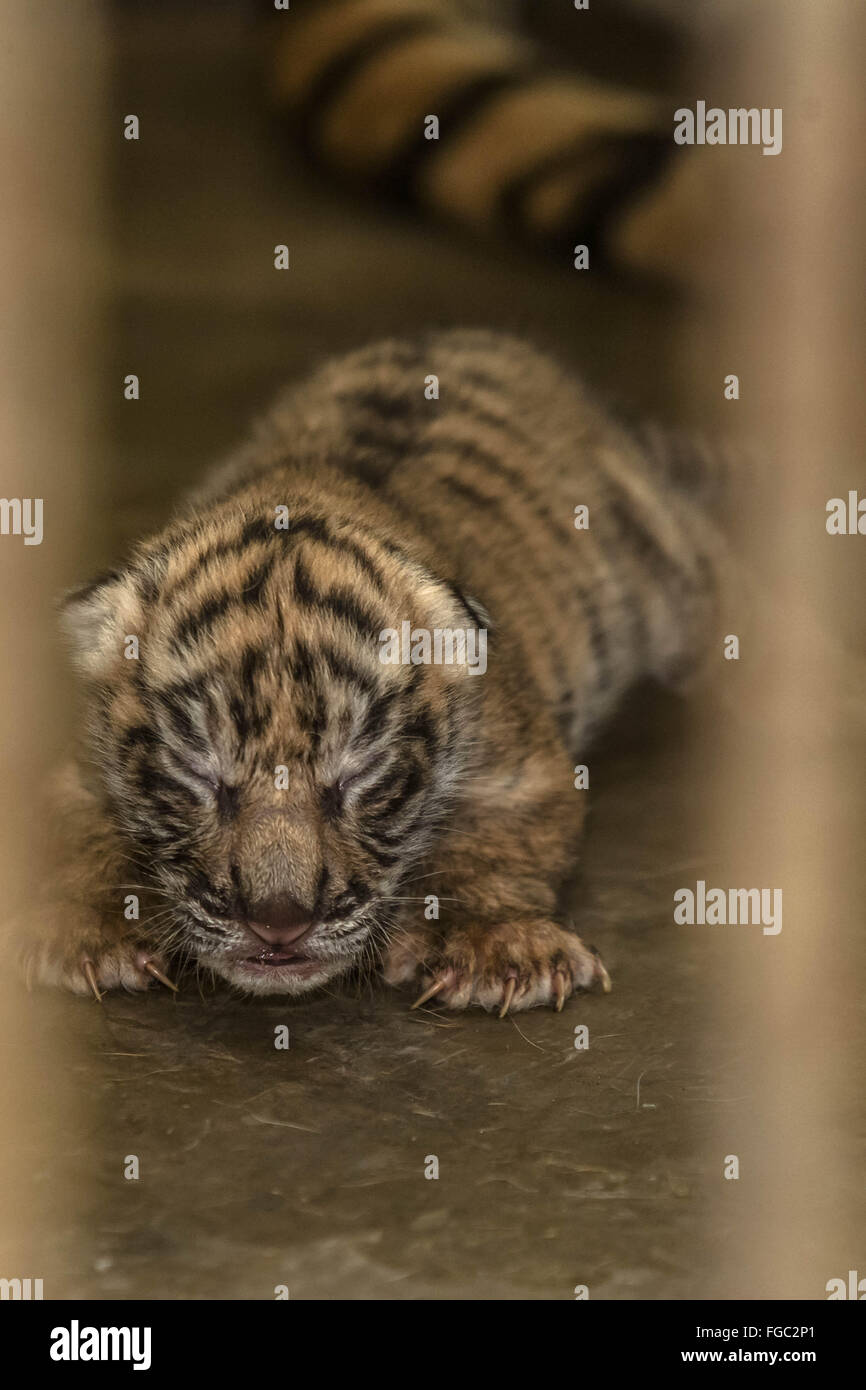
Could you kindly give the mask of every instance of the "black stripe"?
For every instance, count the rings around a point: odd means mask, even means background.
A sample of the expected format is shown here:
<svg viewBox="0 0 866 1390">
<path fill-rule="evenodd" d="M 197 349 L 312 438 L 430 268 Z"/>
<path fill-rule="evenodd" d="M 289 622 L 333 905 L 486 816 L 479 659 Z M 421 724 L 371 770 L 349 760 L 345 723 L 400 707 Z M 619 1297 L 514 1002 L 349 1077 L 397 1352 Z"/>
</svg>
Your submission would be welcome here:
<svg viewBox="0 0 866 1390">
<path fill-rule="evenodd" d="M 421 442 L 417 449 L 419 454 L 428 455 L 440 452 L 453 455 L 462 463 L 475 465 L 507 482 L 514 493 L 530 506 L 535 516 L 564 540 L 570 541 L 571 524 L 567 517 L 558 517 L 549 510 L 541 495 L 530 486 L 522 473 L 504 462 L 499 456 L 470 439 L 462 439 L 458 437 L 437 435 Z"/>
<path fill-rule="evenodd" d="M 340 588 L 324 591 L 317 589 L 300 558 L 297 558 L 294 571 L 294 598 L 309 611 L 317 610 L 327 614 L 352 628 L 361 639 L 376 641 L 384 625 L 370 609 L 356 599 L 355 595 L 348 589 Z"/>
<path fill-rule="evenodd" d="M 167 601 L 175 596 L 179 591 L 192 583 L 213 561 L 242 553 L 254 541 L 269 542 L 278 536 L 283 537 L 289 533 L 277 530 L 272 521 L 265 517 L 255 517 L 246 521 L 238 535 L 213 544 L 200 554 L 188 570 L 162 591 L 163 600 Z"/>
<path fill-rule="evenodd" d="M 375 460 L 356 459 L 349 461 L 344 461 L 344 467 L 353 476 L 355 480 L 363 484 L 375 493 L 379 490 L 392 469 L 382 470 Z"/>
<path fill-rule="evenodd" d="M 424 452 L 435 452 L 438 448 L 456 453 L 466 461 L 470 461 L 500 476 L 509 483 L 537 518 L 545 523 L 556 535 L 558 539 L 571 541 L 572 528 L 567 519 L 555 516 L 526 483 L 524 478 L 494 455 L 471 442 L 451 439 L 435 439 L 423 445 Z M 596 607 L 590 599 L 586 587 L 576 584 L 573 576 L 566 576 L 570 591 L 576 594 L 586 613 L 593 652 L 600 669 L 600 683 L 605 686 L 609 680 L 607 645 Z M 436 481 L 448 485 L 478 506 L 482 503 L 494 511 L 506 526 L 526 538 L 526 528 L 512 518 L 498 498 L 485 498 L 464 481 L 437 475 Z M 552 583 L 549 592 L 555 593 Z M 540 558 L 536 554 L 536 568 Z"/>
<path fill-rule="evenodd" d="M 346 421 L 346 430 L 348 449 L 333 461 L 336 467 L 353 475 L 375 490 L 386 484 L 394 470 L 410 454 L 417 431 L 418 416 L 366 412 Z"/>
<path fill-rule="evenodd" d="M 269 660 L 269 652 L 263 647 L 249 647 L 244 652 L 240 660 L 240 682 L 243 689 L 248 692 L 255 693 L 256 680 L 258 675 L 267 668 Z"/>
<path fill-rule="evenodd" d="M 198 805 L 198 800 L 189 787 L 148 763 L 144 763 L 138 768 L 135 779 L 139 790 L 163 814 L 170 817 L 176 813 L 178 808 L 169 801 L 162 800 L 166 797 L 178 797 L 186 805 Z"/>
<path fill-rule="evenodd" d="M 457 398 L 451 407 L 457 411 L 463 410 L 472 423 L 496 430 L 508 437 L 509 441 L 517 441 L 532 448 L 532 442 L 510 414 L 496 414 L 480 405 L 463 390 L 467 384 L 461 379 L 459 383 L 448 383 L 449 395 L 453 392 Z M 497 389 L 501 393 L 503 389 L 500 385 Z"/>
<path fill-rule="evenodd" d="M 71 606 L 89 599 L 101 588 L 122 579 L 122 571 L 115 569 L 103 571 L 86 584 L 71 591 L 64 596 L 62 603 L 62 607 Z"/>
<path fill-rule="evenodd" d="M 135 725 L 125 730 L 119 740 L 118 745 L 118 752 L 131 752 L 137 748 L 152 750 L 158 745 L 159 741 L 155 731 L 147 725 Z"/>
<path fill-rule="evenodd" d="M 200 894 L 193 899 L 194 904 L 210 915 L 218 917 L 228 915 L 230 910 L 226 897 L 212 897 L 206 894 Z M 208 923 L 207 930 L 212 932 L 216 931 L 223 933 L 226 929 L 218 924 Z"/>
<path fill-rule="evenodd" d="M 387 587 L 381 572 L 372 559 L 358 543 L 344 535 L 334 533 L 323 518 L 303 514 L 295 518 L 290 518 L 289 536 L 293 539 L 306 536 L 320 543 L 335 552 L 346 554 L 354 560 L 381 593 L 385 593 Z"/>
<path fill-rule="evenodd" d="M 530 242 L 571 250 L 575 236 L 579 237 L 594 253 L 597 265 L 607 262 L 605 239 L 611 223 L 652 181 L 658 178 L 673 153 L 673 145 L 666 133 L 646 131 L 629 135 L 606 135 L 580 139 L 549 154 L 530 169 L 515 177 L 501 190 L 498 201 L 499 215 L 511 232 Z M 528 202 L 537 186 L 569 167 L 585 168 L 603 155 L 603 170 L 595 185 L 577 195 L 566 208 L 553 232 L 541 233 L 533 227 L 527 217 Z"/>
<path fill-rule="evenodd" d="M 306 535 L 323 542 L 327 542 L 330 537 L 327 523 L 323 518 L 308 514 L 303 514 L 296 518 L 290 518 L 289 534 L 294 538 L 299 536 Z"/>
<path fill-rule="evenodd" d="M 340 919 L 362 907 L 370 900 L 371 895 L 368 887 L 357 879 L 351 878 L 346 890 L 339 894 L 328 907 L 324 918 L 326 922 Z"/>
<path fill-rule="evenodd" d="M 386 832 L 377 829 L 377 844 L 380 849 L 394 850 L 395 859 L 399 859 L 400 855 L 405 851 L 405 846 L 417 824 L 417 817 L 404 829 Z"/>
<path fill-rule="evenodd" d="M 155 573 L 151 570 L 140 568 L 133 569 L 133 578 L 141 600 L 146 606 L 155 603 L 159 593 L 159 585 Z"/>
<path fill-rule="evenodd" d="M 235 726 L 239 740 L 243 745 L 252 732 L 252 727 L 246 707 L 242 701 L 235 696 L 229 700 L 229 712 Z"/>
<path fill-rule="evenodd" d="M 239 867 L 235 860 L 231 860 L 229 868 L 230 876 L 235 892 L 235 905 L 238 915 L 248 916 L 245 894 Z"/>
<path fill-rule="evenodd" d="M 489 630 L 490 619 L 487 613 L 482 610 L 479 601 L 469 599 L 456 583 L 448 581 L 446 586 L 457 602 L 465 611 L 472 623 L 476 624 L 480 629 Z"/>
<path fill-rule="evenodd" d="M 190 896 L 200 901 L 206 898 L 213 902 L 225 903 L 225 895 L 220 893 L 204 871 L 200 869 L 196 869 L 188 875 L 186 881 L 187 891 Z"/>
<path fill-rule="evenodd" d="M 333 550 L 344 553 L 351 557 L 380 594 L 384 595 L 387 591 L 387 586 L 381 572 L 372 559 L 360 545 L 346 537 L 331 535 L 326 543 Z"/>
<path fill-rule="evenodd" d="M 538 551 L 527 517 L 517 518 L 508 511 L 503 497 L 487 496 L 463 479 L 450 474 L 437 474 L 430 480 L 455 492 L 475 508 L 493 514 L 497 519 L 497 524 L 511 532 L 533 557 L 533 570 L 526 572 L 526 583 L 535 582 L 535 596 L 540 608 L 544 601 L 558 609 L 561 605 L 566 589 L 569 599 L 576 593 L 573 577 L 562 572 L 561 566 L 552 567 L 543 563 L 543 557 Z M 560 529 L 552 514 L 544 510 L 549 526 Z M 540 509 L 530 501 L 531 510 L 542 519 Z M 473 462 L 478 457 L 473 450 L 472 455 Z M 526 504 L 528 499 L 520 499 Z"/>
<path fill-rule="evenodd" d="M 308 153 L 318 158 L 324 157 L 319 138 L 319 126 L 321 113 L 330 107 L 360 74 L 369 61 L 381 57 L 385 52 L 422 33 L 442 31 L 442 18 L 431 15 L 410 15 L 399 17 L 388 17 L 329 59 L 316 75 L 293 114 L 298 130 L 298 138 Z"/>
<path fill-rule="evenodd" d="M 186 642 L 190 640 L 197 641 L 236 601 L 236 596 L 231 594 L 222 594 L 205 601 L 198 609 L 184 617 L 176 628 L 171 644 L 177 650 L 182 650 Z"/>
<path fill-rule="evenodd" d="M 362 847 L 376 862 L 382 866 L 389 866 L 394 864 L 401 858 L 401 851 L 387 851 L 383 850 L 376 844 L 371 843 L 368 837 L 361 837 L 360 842 Z"/>
<path fill-rule="evenodd" d="M 412 799 L 422 790 L 424 783 L 423 773 L 419 764 L 415 761 L 408 771 L 402 786 L 397 788 L 385 805 L 377 809 L 373 818 L 373 823 L 377 825 L 385 819 L 392 818 Z"/>
<path fill-rule="evenodd" d="M 414 712 L 410 720 L 403 725 L 398 732 L 397 737 L 401 741 L 405 739 L 422 741 L 433 752 L 437 748 L 439 741 L 439 734 L 430 711 L 422 708 Z"/>
<path fill-rule="evenodd" d="M 400 687 L 393 687 L 379 695 L 366 712 L 363 725 L 358 736 L 358 740 L 362 745 L 379 736 L 383 729 L 385 722 L 395 703 L 404 692 Z"/>
<path fill-rule="evenodd" d="M 351 592 L 345 589 L 335 589 L 321 595 L 319 603 L 336 617 L 351 627 L 362 638 L 377 641 L 383 628 L 383 622 L 363 604 L 359 603 Z"/>
<path fill-rule="evenodd" d="M 396 846 L 403 846 L 418 826 L 423 814 L 423 806 L 416 809 L 414 815 L 407 825 L 387 831 L 374 826 L 379 844 L 387 847 Z"/>
<path fill-rule="evenodd" d="M 251 606 L 257 603 L 261 597 L 263 589 L 274 567 L 276 557 L 271 555 L 255 567 L 245 582 L 240 595 L 240 601 L 247 606 Z"/>
<path fill-rule="evenodd" d="M 344 799 L 339 784 L 335 783 L 322 789 L 320 798 L 322 810 L 326 818 L 331 821 L 336 821 L 340 816 L 343 810 Z"/>
<path fill-rule="evenodd" d="M 494 510 L 503 520 L 505 515 L 499 499 L 494 497 L 489 497 L 479 491 L 470 484 L 453 475 L 437 475 L 435 481 L 440 484 L 447 487 L 474 506 L 484 511 Z"/>
<path fill-rule="evenodd" d="M 350 877 L 347 884 L 347 891 L 353 895 L 356 906 L 361 906 L 367 903 L 370 899 L 372 895 L 371 889 L 362 881 L 355 877 Z"/>
<path fill-rule="evenodd" d="M 406 774 L 404 770 L 389 763 L 382 774 L 376 782 L 362 790 L 357 799 L 357 806 L 363 808 L 368 807 L 379 799 L 383 795 L 392 793 L 394 789 L 402 786 L 406 779 Z"/>
<path fill-rule="evenodd" d="M 328 866 L 323 862 L 318 876 L 316 888 L 314 895 L 314 904 L 313 913 L 316 914 L 316 908 L 323 900 L 330 876 L 330 872 Z"/>
<path fill-rule="evenodd" d="M 165 699 L 171 701 L 179 700 L 209 702 L 209 697 L 207 689 L 207 677 L 200 676 L 185 679 L 160 688 L 155 688 L 147 691 L 148 696 L 154 700 Z"/>
<path fill-rule="evenodd" d="M 298 639 L 295 644 L 293 653 L 288 661 L 289 667 L 293 680 L 302 685 L 310 685 L 314 679 L 315 673 L 315 665 L 312 654 L 308 646 L 302 639 Z"/>
<path fill-rule="evenodd" d="M 236 696 L 232 696 L 229 702 L 229 713 L 235 725 L 239 738 L 242 743 L 251 738 L 261 738 L 269 725 L 269 712 L 258 708 Z"/>
<path fill-rule="evenodd" d="M 427 140 L 424 135 L 423 122 L 418 123 L 403 143 L 399 145 L 376 180 L 377 189 L 396 198 L 418 198 L 418 180 L 422 171 L 426 173 L 428 161 L 433 161 L 441 152 L 455 146 L 472 122 L 480 119 L 500 95 L 524 86 L 532 75 L 532 65 L 526 65 L 517 69 L 487 73 L 471 80 L 454 92 L 438 94 L 433 104 L 439 119 L 439 140 Z"/>
<path fill-rule="evenodd" d="M 218 791 L 217 804 L 220 817 L 223 821 L 231 821 L 236 815 L 239 808 L 240 788 L 234 785 L 221 783 Z"/>
<path fill-rule="evenodd" d="M 406 549 L 398 543 L 388 538 L 382 537 L 379 542 L 384 550 L 393 557 L 400 560 L 402 564 L 412 567 L 416 567 L 422 563 L 414 559 Z M 375 534 L 364 528 L 370 535 Z M 429 577 L 433 579 L 432 573 Z"/>
<path fill-rule="evenodd" d="M 245 649 L 239 659 L 238 674 L 242 693 L 232 695 L 229 702 L 229 712 L 242 742 L 250 737 L 261 736 L 269 726 L 270 712 L 267 707 L 263 709 L 258 703 L 256 686 L 258 674 L 268 668 L 270 654 L 264 647 L 250 647 Z"/>
<path fill-rule="evenodd" d="M 188 711 L 175 699 L 168 696 L 163 692 L 157 695 L 156 699 L 162 712 L 168 719 L 175 733 L 187 744 L 195 748 L 202 750 L 206 748 L 206 740 L 199 730 L 195 727 Z"/>
<path fill-rule="evenodd" d="M 629 137 L 599 136 L 598 145 L 614 149 L 618 163 L 616 170 L 597 187 L 589 199 L 580 197 L 565 224 L 568 235 L 563 239 L 567 249 L 571 250 L 573 229 L 581 216 L 582 234 L 587 243 L 596 247 L 596 266 L 606 264 L 606 246 L 611 226 L 650 184 L 658 180 L 674 154 L 673 143 L 667 134 L 648 133 Z"/>
<path fill-rule="evenodd" d="M 344 459 L 344 467 L 360 476 L 365 483 L 374 488 L 379 487 L 386 482 L 398 464 L 404 460 L 410 447 L 410 438 L 382 420 L 377 426 L 373 423 L 350 428 L 348 446 L 355 456 Z"/>
<path fill-rule="evenodd" d="M 299 722 L 312 741 L 307 754 L 307 761 L 311 761 L 317 756 L 322 737 L 327 725 L 327 702 L 324 695 L 317 687 L 307 689 L 305 701 L 296 709 Z"/>
<path fill-rule="evenodd" d="M 372 676 L 356 665 L 348 658 L 325 642 L 317 647 L 315 657 L 306 643 L 300 639 L 295 642 L 294 650 L 288 664 L 293 678 L 301 684 L 310 685 L 315 681 L 317 662 L 323 664 L 333 678 L 355 686 L 367 693 L 375 692 L 378 687 Z"/>
<path fill-rule="evenodd" d="M 421 394 L 419 382 L 419 394 L 415 397 L 380 387 L 367 387 L 339 393 L 337 398 L 345 407 L 367 412 L 391 424 L 410 425 L 422 418 L 425 405 L 429 404 Z"/>
<path fill-rule="evenodd" d="M 303 564 L 302 560 L 298 558 L 295 563 L 293 575 L 293 588 L 295 600 L 309 608 L 318 602 L 319 592 L 313 584 L 308 572 Z"/>
</svg>

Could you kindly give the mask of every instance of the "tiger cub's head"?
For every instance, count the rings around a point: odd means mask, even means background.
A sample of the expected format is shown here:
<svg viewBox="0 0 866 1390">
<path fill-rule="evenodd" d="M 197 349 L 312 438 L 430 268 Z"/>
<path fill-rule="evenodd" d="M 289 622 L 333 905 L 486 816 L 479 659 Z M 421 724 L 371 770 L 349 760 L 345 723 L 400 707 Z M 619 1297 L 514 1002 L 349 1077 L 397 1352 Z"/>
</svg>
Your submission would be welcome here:
<svg viewBox="0 0 866 1390">
<path fill-rule="evenodd" d="M 90 745 L 102 801 L 129 852 L 130 879 L 154 884 L 152 923 L 142 914 L 142 932 L 165 950 L 179 952 L 251 992 L 299 994 L 343 972 L 383 940 L 401 881 L 430 845 L 468 770 L 483 679 L 470 658 L 486 622 L 484 611 L 382 533 L 307 502 L 287 505 L 287 525 L 266 497 L 245 495 L 243 504 L 227 502 L 181 521 L 139 549 L 128 566 L 69 596 L 63 614 L 88 691 Z M 435 632 L 466 635 L 443 649 L 437 662 Z M 431 661 L 425 659 L 424 631 L 432 634 Z"/>
</svg>

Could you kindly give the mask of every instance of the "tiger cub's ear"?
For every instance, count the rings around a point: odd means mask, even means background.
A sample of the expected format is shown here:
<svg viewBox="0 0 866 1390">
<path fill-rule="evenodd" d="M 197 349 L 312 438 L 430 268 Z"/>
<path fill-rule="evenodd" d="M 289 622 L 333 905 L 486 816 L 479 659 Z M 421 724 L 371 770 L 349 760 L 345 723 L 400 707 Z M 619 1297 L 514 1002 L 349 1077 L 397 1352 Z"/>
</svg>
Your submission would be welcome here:
<svg viewBox="0 0 866 1390">
<path fill-rule="evenodd" d="M 493 625 L 493 621 L 486 607 L 472 596 L 467 594 L 452 582 L 449 586 L 453 595 L 466 611 L 471 619 L 471 624 L 481 629 L 490 630 Z"/>
<path fill-rule="evenodd" d="M 124 638 L 138 635 L 142 618 L 141 603 L 130 575 L 121 571 L 108 571 L 84 586 L 68 593 L 62 601 L 60 613 L 61 627 L 71 642 L 74 663 L 85 676 L 96 678 L 106 673 L 123 652 Z"/>
<path fill-rule="evenodd" d="M 442 664 L 446 675 L 457 677 L 468 674 L 475 675 L 483 674 L 487 668 L 487 647 L 489 630 L 492 626 L 492 620 L 485 606 L 451 581 L 441 585 L 435 610 L 435 624 L 432 640 L 433 660 Z"/>
</svg>

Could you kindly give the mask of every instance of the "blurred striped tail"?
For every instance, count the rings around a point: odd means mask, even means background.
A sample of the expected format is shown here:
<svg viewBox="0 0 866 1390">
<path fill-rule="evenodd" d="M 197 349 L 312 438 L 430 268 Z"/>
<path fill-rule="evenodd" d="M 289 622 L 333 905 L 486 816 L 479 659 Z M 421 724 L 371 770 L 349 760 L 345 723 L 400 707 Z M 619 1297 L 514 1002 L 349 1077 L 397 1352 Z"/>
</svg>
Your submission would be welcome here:
<svg viewBox="0 0 866 1390">
<path fill-rule="evenodd" d="M 469 22 L 443 0 L 292 0 L 291 9 L 276 16 L 270 30 L 269 61 L 274 104 L 290 119 L 293 132 L 313 160 L 370 191 L 402 199 L 477 234 L 505 236 L 571 257 L 577 244 L 588 246 L 594 264 L 605 258 L 609 228 L 640 192 L 658 179 L 674 144 L 657 100 L 553 69 L 534 47 L 506 31 Z"/>
</svg>

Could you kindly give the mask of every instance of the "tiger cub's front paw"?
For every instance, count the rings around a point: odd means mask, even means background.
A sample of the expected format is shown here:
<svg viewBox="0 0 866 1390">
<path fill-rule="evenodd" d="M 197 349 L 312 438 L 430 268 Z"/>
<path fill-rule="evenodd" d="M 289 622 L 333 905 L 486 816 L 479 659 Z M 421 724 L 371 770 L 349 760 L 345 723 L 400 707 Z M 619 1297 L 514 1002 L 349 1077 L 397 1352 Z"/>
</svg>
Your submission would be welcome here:
<svg viewBox="0 0 866 1390">
<path fill-rule="evenodd" d="M 596 950 L 585 945 L 580 938 L 544 918 L 522 917 L 499 923 L 481 924 L 451 930 L 434 953 L 424 962 L 422 978 L 423 991 L 413 1008 L 435 998 L 438 1005 L 460 1010 L 472 1004 L 501 1014 L 547 1004 L 561 1010 L 567 998 L 577 990 L 588 990 L 598 983 L 605 993 L 611 989 L 610 978 Z"/>
<path fill-rule="evenodd" d="M 92 994 L 100 1000 L 104 991 L 119 988 L 134 991 L 146 990 L 155 979 L 176 992 L 176 987 L 167 974 L 165 961 L 159 953 L 149 949 L 133 936 L 125 937 L 113 932 L 101 932 L 98 927 L 59 929 L 49 935 L 40 934 L 20 948 L 19 955 L 22 972 L 29 987 L 35 984 L 64 988 L 80 995 Z"/>
</svg>

